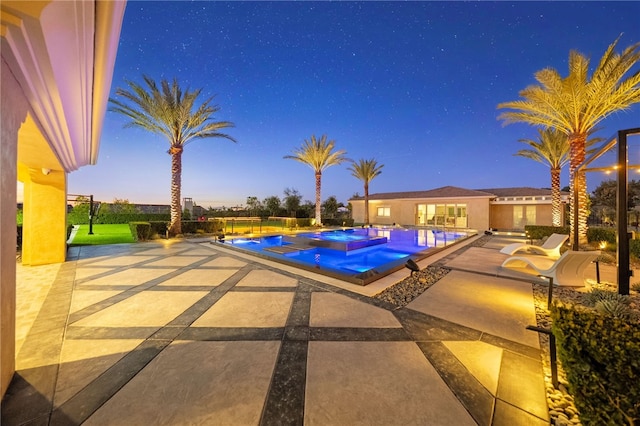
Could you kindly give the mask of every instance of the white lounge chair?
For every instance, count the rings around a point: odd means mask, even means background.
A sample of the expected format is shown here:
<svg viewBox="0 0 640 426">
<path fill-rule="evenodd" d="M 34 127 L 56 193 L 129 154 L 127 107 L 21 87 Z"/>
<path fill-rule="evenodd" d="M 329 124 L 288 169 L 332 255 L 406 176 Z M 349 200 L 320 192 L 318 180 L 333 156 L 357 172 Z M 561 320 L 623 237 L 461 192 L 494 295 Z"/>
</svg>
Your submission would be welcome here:
<svg viewBox="0 0 640 426">
<path fill-rule="evenodd" d="M 554 261 L 546 257 L 530 256 L 514 256 L 507 259 L 500 265 L 505 268 L 509 265 L 516 267 L 521 266 L 527 266 L 532 268 L 541 276 L 552 278 L 555 285 L 562 286 L 573 286 L 580 287 L 584 286 L 584 273 L 586 268 L 600 255 L 601 251 L 573 251 L 569 250 L 562 254 L 560 258 Z"/>
<path fill-rule="evenodd" d="M 569 235 L 561 234 L 556 234 L 554 233 L 540 246 L 524 243 L 516 243 L 510 244 L 501 249 L 500 252 L 504 254 L 512 255 L 521 250 L 527 250 L 535 253 L 540 254 L 556 259 L 560 257 L 560 249 L 565 242 L 569 237 Z"/>
</svg>

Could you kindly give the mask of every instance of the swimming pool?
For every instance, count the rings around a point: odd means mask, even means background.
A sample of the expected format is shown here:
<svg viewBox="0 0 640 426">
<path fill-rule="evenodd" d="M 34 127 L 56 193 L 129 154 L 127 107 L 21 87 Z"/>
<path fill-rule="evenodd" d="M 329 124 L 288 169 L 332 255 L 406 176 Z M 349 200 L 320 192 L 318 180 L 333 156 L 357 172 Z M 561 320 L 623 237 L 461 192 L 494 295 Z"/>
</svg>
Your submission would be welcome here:
<svg viewBox="0 0 640 426">
<path fill-rule="evenodd" d="M 223 243 L 218 242 L 214 244 L 223 244 L 232 248 L 311 271 L 345 280 L 356 284 L 365 285 L 402 268 L 408 259 L 419 260 L 443 248 L 470 236 L 469 232 L 426 229 L 380 228 L 356 228 L 348 229 L 251 238 L 232 238 Z"/>
</svg>

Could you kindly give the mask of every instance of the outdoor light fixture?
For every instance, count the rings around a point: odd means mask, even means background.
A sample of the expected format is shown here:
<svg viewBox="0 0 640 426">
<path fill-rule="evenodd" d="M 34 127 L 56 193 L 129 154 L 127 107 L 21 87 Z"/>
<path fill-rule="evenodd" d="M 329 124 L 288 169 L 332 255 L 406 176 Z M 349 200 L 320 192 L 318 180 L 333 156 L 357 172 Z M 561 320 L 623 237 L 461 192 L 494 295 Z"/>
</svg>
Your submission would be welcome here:
<svg viewBox="0 0 640 426">
<path fill-rule="evenodd" d="M 43 175 L 49 175 L 51 171 L 51 169 L 46 168 L 42 168 L 41 171 Z"/>
<path fill-rule="evenodd" d="M 410 270 L 411 270 L 411 276 L 413 276 L 414 272 L 419 272 L 420 269 L 416 262 L 412 259 L 408 259 L 404 266 Z"/>
</svg>

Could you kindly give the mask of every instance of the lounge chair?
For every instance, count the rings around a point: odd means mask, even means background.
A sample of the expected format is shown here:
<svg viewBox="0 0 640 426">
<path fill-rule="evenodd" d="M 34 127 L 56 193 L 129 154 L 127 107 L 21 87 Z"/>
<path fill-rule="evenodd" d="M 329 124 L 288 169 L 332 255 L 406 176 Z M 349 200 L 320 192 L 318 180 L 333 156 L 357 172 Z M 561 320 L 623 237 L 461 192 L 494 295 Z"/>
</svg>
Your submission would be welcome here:
<svg viewBox="0 0 640 426">
<path fill-rule="evenodd" d="M 500 252 L 504 254 L 512 255 L 521 250 L 526 250 L 556 259 L 560 257 L 560 249 L 565 242 L 569 237 L 569 235 L 561 234 L 556 234 L 554 233 L 546 240 L 542 246 L 538 246 L 525 243 L 516 243 L 510 244 L 501 249 Z"/>
<path fill-rule="evenodd" d="M 541 276 L 552 278 L 555 285 L 562 286 L 569 286 L 584 287 L 584 273 L 587 267 L 600 255 L 601 251 L 575 251 L 569 250 L 562 254 L 560 258 L 554 261 L 546 257 L 532 256 L 513 256 L 505 260 L 501 266 L 505 269 L 507 265 L 516 266 L 527 266 L 532 268 Z"/>
</svg>

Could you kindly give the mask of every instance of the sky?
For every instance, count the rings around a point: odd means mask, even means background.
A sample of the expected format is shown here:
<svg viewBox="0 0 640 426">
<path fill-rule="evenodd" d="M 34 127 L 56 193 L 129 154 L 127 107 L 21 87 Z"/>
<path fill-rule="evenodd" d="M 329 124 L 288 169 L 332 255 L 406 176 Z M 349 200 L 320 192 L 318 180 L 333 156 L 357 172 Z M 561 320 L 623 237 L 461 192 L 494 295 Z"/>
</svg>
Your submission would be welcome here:
<svg viewBox="0 0 640 426">
<path fill-rule="evenodd" d="M 283 196 L 285 188 L 297 189 L 305 200 L 315 200 L 314 171 L 307 165 L 285 158 L 308 139 L 325 135 L 352 160 L 373 158 L 384 166 L 381 174 L 370 183 L 370 193 L 425 190 L 451 185 L 469 189 L 550 186 L 549 167 L 513 154 L 527 146 L 517 140 L 537 137 L 537 129 L 525 124 L 502 125 L 497 104 L 519 99 L 518 92 L 535 82 L 533 73 L 549 66 L 566 76 L 570 49 L 589 55 L 594 67 L 608 46 L 621 34 L 618 51 L 640 40 L 640 2 L 376 2 L 246 2 L 128 1 L 124 15 L 111 92 L 126 85 L 127 80 L 142 83 L 143 74 L 158 80 L 176 78 L 182 87 L 202 90 L 201 101 L 215 95 L 213 103 L 221 107 L 214 119 L 233 122 L 235 126 L 226 130 L 238 143 L 223 139 L 201 139 L 186 145 L 182 159 L 182 194 L 204 208 L 245 205 L 248 197 Z M 68 175 L 68 193 L 93 194 L 95 199 L 108 203 L 117 198 L 136 203 L 170 204 L 170 169 L 169 142 L 161 136 L 135 128 L 125 128 L 126 118 L 114 112 L 106 112 L 98 162 Z M 363 184 L 343 164 L 326 168 L 322 175 L 322 201 L 333 195 L 345 205 L 354 194 L 364 195 Z M 598 135 L 606 139 L 621 129 L 640 127 L 640 103 L 603 121 Z M 588 175 L 590 192 L 604 177 Z M 561 186 L 569 185 L 568 170 L 563 171 Z"/>
</svg>

